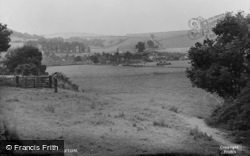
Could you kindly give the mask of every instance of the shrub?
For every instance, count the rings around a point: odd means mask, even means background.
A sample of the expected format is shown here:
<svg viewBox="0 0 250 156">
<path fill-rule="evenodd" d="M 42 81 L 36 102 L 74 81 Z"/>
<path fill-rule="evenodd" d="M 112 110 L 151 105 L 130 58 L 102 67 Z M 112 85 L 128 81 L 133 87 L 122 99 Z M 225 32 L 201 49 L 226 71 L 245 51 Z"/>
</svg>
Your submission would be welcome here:
<svg viewBox="0 0 250 156">
<path fill-rule="evenodd" d="M 209 141 L 212 141 L 212 136 L 208 136 L 207 133 L 204 133 L 199 130 L 197 126 L 196 127 L 190 130 L 189 133 L 190 135 L 194 137 L 194 140 L 201 139 Z"/>
<path fill-rule="evenodd" d="M 207 120 L 209 124 L 213 125 L 217 125 L 219 124 L 226 128 L 230 130 L 241 130 L 239 131 L 246 130 L 250 130 L 250 104 L 249 106 L 250 100 L 250 84 L 246 87 L 238 97 L 236 100 L 230 99 L 225 100 L 224 104 L 216 109 L 215 109 L 210 120 Z"/>
<path fill-rule="evenodd" d="M 232 131 L 233 132 L 235 137 L 235 141 L 239 143 L 244 143 L 250 145 L 250 95 L 250 82 L 245 89 L 243 89 L 242 93 L 235 100 L 231 99 L 229 99 L 225 100 L 224 104 L 216 109 L 215 110 L 212 115 L 211 118 L 206 120 L 208 124 L 215 126 L 219 126 L 227 129 Z"/>
<path fill-rule="evenodd" d="M 44 65 L 42 65 L 42 52 L 37 48 L 30 46 L 23 46 L 7 53 L 5 57 L 4 65 L 11 73 L 15 73 L 25 75 L 44 75 L 46 70 L 46 66 Z"/>
<path fill-rule="evenodd" d="M 40 70 L 40 69 L 36 67 L 37 66 L 31 63 L 29 64 L 22 64 L 18 65 L 15 69 L 15 73 L 17 74 L 26 75 L 24 76 L 33 75 L 38 75 L 38 74 Z"/>
<path fill-rule="evenodd" d="M 124 118 L 125 120 L 125 115 L 123 111 L 121 112 L 117 115 L 115 115 L 115 118 Z"/>
<path fill-rule="evenodd" d="M 78 85 L 73 83 L 70 79 L 70 78 L 63 74 L 64 73 L 58 72 L 56 72 L 52 74 L 52 77 L 57 78 L 58 84 L 58 86 L 59 88 L 71 90 L 79 92 L 79 87 Z"/>
<path fill-rule="evenodd" d="M 8 69 L 4 67 L 0 67 L 0 75 L 9 75 L 10 73 Z"/>
<path fill-rule="evenodd" d="M 153 121 L 153 125 L 155 126 L 164 127 L 172 128 L 171 127 L 169 124 L 167 124 L 164 118 L 160 118 L 160 119 Z"/>
<path fill-rule="evenodd" d="M 179 108 L 180 107 L 175 106 L 171 106 L 169 110 L 174 112 L 177 113 Z"/>
</svg>

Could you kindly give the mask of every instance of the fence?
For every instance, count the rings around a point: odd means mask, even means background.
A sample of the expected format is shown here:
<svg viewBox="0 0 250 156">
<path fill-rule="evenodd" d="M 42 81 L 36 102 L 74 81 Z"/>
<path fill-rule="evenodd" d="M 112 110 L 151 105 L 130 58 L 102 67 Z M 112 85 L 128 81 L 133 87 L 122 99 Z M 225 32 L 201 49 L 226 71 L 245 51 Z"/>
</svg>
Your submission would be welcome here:
<svg viewBox="0 0 250 156">
<path fill-rule="evenodd" d="M 17 76 L 15 77 L 16 87 L 29 88 L 52 88 L 52 76 Z"/>
<path fill-rule="evenodd" d="M 14 75 L 0 75 L 0 86 L 17 86 L 15 84 Z"/>
<path fill-rule="evenodd" d="M 58 84 L 57 82 L 57 78 L 50 76 L 52 75 L 44 76 L 24 76 L 6 75 L 0 75 L 0 87 L 1 85 L 6 86 L 12 86 L 26 88 L 54 88 L 54 91 L 57 92 L 57 88 Z M 52 79 L 53 77 L 53 81 Z"/>
</svg>

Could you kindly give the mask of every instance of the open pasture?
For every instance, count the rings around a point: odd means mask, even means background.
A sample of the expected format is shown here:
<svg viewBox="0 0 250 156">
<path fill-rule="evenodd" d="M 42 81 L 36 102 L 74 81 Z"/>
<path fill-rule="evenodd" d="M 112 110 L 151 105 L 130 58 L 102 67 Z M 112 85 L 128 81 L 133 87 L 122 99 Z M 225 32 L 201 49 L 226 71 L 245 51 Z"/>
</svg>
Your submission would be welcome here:
<svg viewBox="0 0 250 156">
<path fill-rule="evenodd" d="M 214 137 L 214 135 L 219 136 L 205 126 L 200 118 L 205 118 L 218 103 L 213 96 L 199 89 L 192 87 L 189 81 L 185 76 L 185 62 L 174 62 L 172 66 L 162 67 L 139 67 L 107 66 L 91 66 L 87 65 L 77 66 L 69 66 L 49 67 L 47 72 L 51 73 L 55 71 L 62 72 L 71 78 L 84 92 L 75 92 L 59 89 L 58 93 L 53 93 L 53 90 L 45 89 L 18 89 L 6 88 L 0 92 L 4 96 L 0 100 L 1 104 L 2 116 L 17 124 L 17 129 L 21 137 L 25 139 L 47 139 L 49 138 L 65 140 L 65 148 L 75 149 L 79 152 L 73 154 L 78 156 L 85 155 L 130 155 L 154 153 L 197 153 L 202 155 L 207 154 L 216 154 L 219 146 L 216 142 L 218 137 Z M 204 133 L 198 131 L 202 128 L 211 133 Z M 73 153 L 65 153 L 66 156 L 70 155 Z"/>
<path fill-rule="evenodd" d="M 162 107 L 169 107 L 173 106 L 178 107 L 178 111 L 189 115 L 203 118 L 208 116 L 217 103 L 215 99 L 211 98 L 205 91 L 192 87 L 190 82 L 186 77 L 184 72 L 188 66 L 188 61 L 173 61 L 171 66 L 157 67 L 134 67 L 112 66 L 97 66 L 89 65 L 49 67 L 49 73 L 56 71 L 62 72 L 69 76 L 74 82 L 80 86 L 80 90 L 84 90 L 86 92 L 115 98 L 120 100 L 125 105 L 141 105 L 145 107 L 157 106 Z"/>
</svg>

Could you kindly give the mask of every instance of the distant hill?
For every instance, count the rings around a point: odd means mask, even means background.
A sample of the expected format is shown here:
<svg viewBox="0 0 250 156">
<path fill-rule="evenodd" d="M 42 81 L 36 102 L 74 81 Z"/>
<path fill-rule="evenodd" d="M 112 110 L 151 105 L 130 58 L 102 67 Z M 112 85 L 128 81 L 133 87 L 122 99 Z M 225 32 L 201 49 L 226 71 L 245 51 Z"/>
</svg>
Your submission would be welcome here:
<svg viewBox="0 0 250 156">
<path fill-rule="evenodd" d="M 158 51 L 179 52 L 187 52 L 187 50 L 197 42 L 201 42 L 205 39 L 203 37 L 193 40 L 188 37 L 188 30 L 179 30 L 181 31 L 158 32 L 149 33 L 127 34 L 123 36 L 101 35 L 97 34 L 85 33 L 58 33 L 41 36 L 37 35 L 31 35 L 27 33 L 21 33 L 14 30 L 11 36 L 12 42 L 13 47 L 22 45 L 25 42 L 32 40 L 37 40 L 40 38 L 57 38 L 59 37 L 64 38 L 65 41 L 70 42 L 81 42 L 94 41 L 88 43 L 102 43 L 100 44 L 96 44 L 90 45 L 91 49 L 91 52 L 115 52 L 118 48 L 122 51 L 136 51 L 135 46 L 138 42 L 146 42 L 150 40 L 157 44 L 158 48 L 153 49 Z"/>
<path fill-rule="evenodd" d="M 147 42 L 147 41 L 152 39 L 153 41 L 159 45 L 159 48 L 155 50 L 163 51 L 180 52 L 185 52 L 192 46 L 197 42 L 201 42 L 204 40 L 204 36 L 198 39 L 193 40 L 189 38 L 188 37 L 188 30 L 181 30 L 181 31 L 159 32 L 149 33 L 127 34 L 123 36 L 113 36 L 92 34 L 80 33 L 75 33 L 55 34 L 49 35 L 47 36 L 54 37 L 60 37 L 67 38 L 68 41 L 72 40 L 73 41 L 77 41 L 75 37 L 78 37 L 78 41 L 80 41 L 80 39 L 98 39 L 103 40 L 103 46 L 99 48 L 97 47 L 93 47 L 93 52 L 103 52 L 101 51 L 109 52 L 116 51 L 118 47 L 120 49 L 118 50 L 127 51 L 135 51 L 135 45 L 139 42 Z M 150 38 L 152 37 L 152 34 L 154 38 Z"/>
<path fill-rule="evenodd" d="M 41 36 L 34 34 L 33 35 L 26 33 L 22 33 L 14 30 L 10 30 L 13 32 L 11 36 L 12 42 L 19 41 L 32 40 L 36 40 L 40 38 L 43 38 L 43 36 Z"/>
<path fill-rule="evenodd" d="M 55 38 L 60 37 L 66 39 L 74 37 L 90 38 L 102 36 L 106 36 L 107 35 L 103 35 L 88 33 L 76 33 L 72 32 L 74 33 L 58 33 L 50 34 L 42 35 L 46 38 Z"/>
<path fill-rule="evenodd" d="M 204 40 L 204 36 L 198 39 L 193 40 L 189 38 L 188 37 L 188 30 L 184 30 L 180 31 L 162 32 L 151 33 L 135 34 L 128 34 L 122 38 L 125 39 L 121 42 L 117 42 L 115 38 L 113 42 L 118 44 L 108 45 L 106 45 L 108 49 L 115 49 L 119 47 L 119 49 L 128 50 L 135 49 L 135 45 L 140 41 L 145 42 L 152 39 L 153 41 L 159 45 L 159 47 L 157 50 L 163 51 L 180 52 L 185 52 L 192 46 L 197 42 L 201 42 Z M 150 37 L 155 36 L 152 38 Z"/>
<path fill-rule="evenodd" d="M 25 42 L 32 40 L 38 40 L 39 38 L 43 38 L 43 36 L 41 36 L 34 34 L 33 35 L 26 33 L 22 33 L 14 30 L 10 30 L 14 33 L 11 34 L 11 48 L 14 48 L 22 46 Z"/>
</svg>

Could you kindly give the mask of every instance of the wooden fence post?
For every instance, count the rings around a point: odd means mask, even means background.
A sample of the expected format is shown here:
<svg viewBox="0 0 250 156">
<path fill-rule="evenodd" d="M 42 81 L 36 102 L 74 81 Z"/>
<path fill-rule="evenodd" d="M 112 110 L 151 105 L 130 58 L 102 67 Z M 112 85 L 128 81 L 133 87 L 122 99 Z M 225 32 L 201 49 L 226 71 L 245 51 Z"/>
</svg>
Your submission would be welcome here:
<svg viewBox="0 0 250 156">
<path fill-rule="evenodd" d="M 53 76 L 49 75 L 49 88 L 52 88 L 52 77 Z"/>
<path fill-rule="evenodd" d="M 16 87 L 19 87 L 19 76 L 16 76 Z"/>
<path fill-rule="evenodd" d="M 57 84 L 58 86 L 57 78 L 54 78 L 54 92 L 57 93 Z"/>
</svg>

